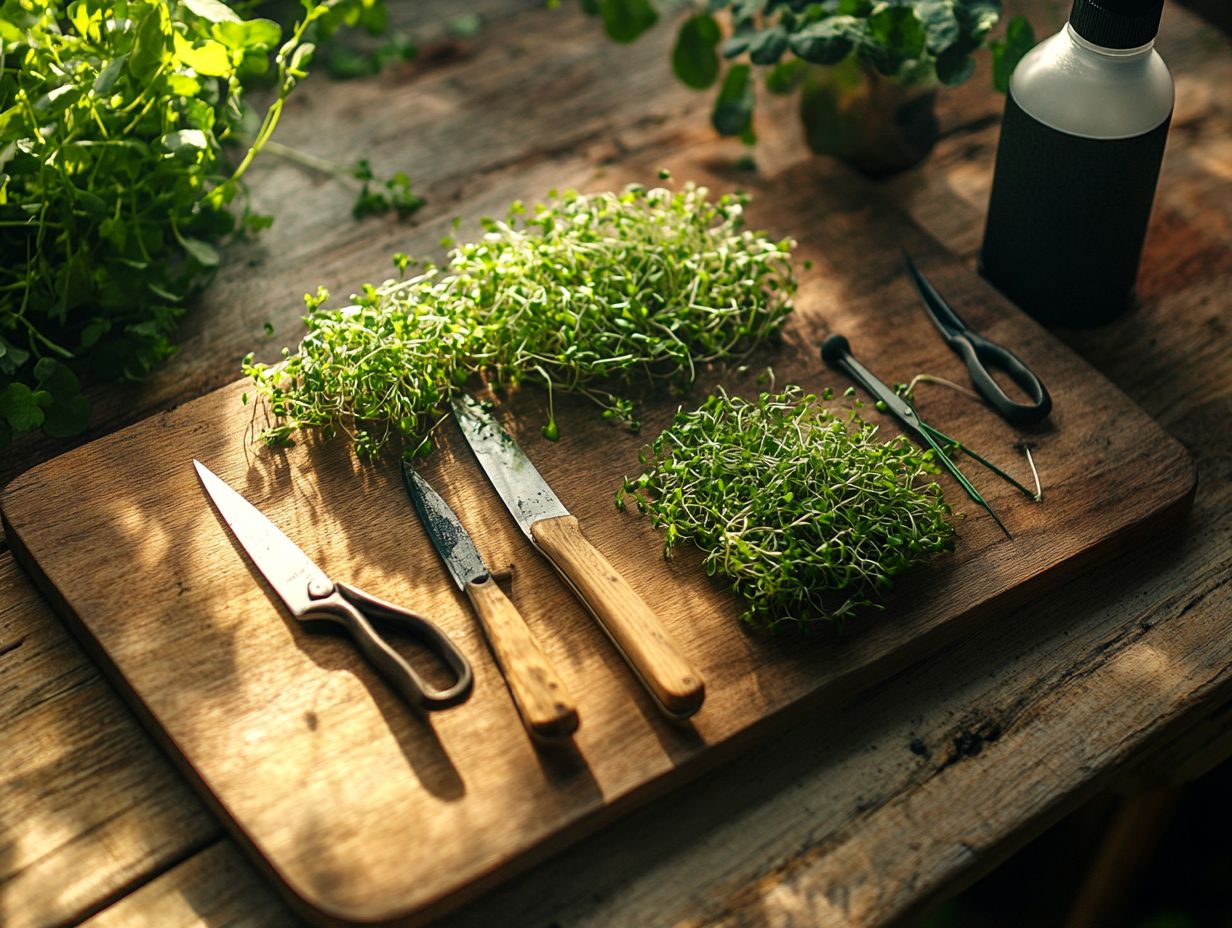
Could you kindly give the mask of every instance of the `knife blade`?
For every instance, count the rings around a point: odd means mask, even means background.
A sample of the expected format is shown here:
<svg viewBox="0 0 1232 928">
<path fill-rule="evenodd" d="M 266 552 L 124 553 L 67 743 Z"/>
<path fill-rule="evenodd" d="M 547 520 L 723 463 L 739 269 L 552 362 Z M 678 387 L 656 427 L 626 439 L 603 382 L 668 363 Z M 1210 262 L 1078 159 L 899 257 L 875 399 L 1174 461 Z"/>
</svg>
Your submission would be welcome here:
<svg viewBox="0 0 1232 928">
<path fill-rule="evenodd" d="M 523 533 L 563 577 L 604 630 L 664 713 L 673 718 L 684 718 L 698 712 L 704 699 L 704 681 L 668 634 L 655 613 L 602 554 L 584 537 L 576 518 L 572 516 L 521 449 L 481 402 L 466 394 L 453 400 L 454 417 L 479 463 Z"/>
<path fill-rule="evenodd" d="M 250 559 L 294 616 L 299 617 L 311 611 L 320 597 L 334 589 L 334 581 L 256 507 L 199 461 L 194 459 L 193 464 L 205 491 Z M 319 593 L 315 598 L 311 591 Z"/>
<path fill-rule="evenodd" d="M 494 580 L 473 541 L 454 512 L 432 487 L 410 464 L 403 462 L 402 471 L 406 489 L 430 540 L 457 585 L 467 596 L 479 619 L 487 640 L 528 733 L 537 741 L 554 742 L 569 738 L 578 729 L 579 719 L 574 700 L 518 611 Z"/>
</svg>

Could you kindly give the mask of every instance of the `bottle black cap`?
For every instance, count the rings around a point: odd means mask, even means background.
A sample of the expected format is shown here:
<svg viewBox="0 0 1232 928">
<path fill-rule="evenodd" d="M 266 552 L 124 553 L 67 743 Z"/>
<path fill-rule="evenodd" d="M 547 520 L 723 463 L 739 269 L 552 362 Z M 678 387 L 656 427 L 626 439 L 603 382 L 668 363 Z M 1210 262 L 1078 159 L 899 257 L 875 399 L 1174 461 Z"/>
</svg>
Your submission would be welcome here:
<svg viewBox="0 0 1232 928">
<path fill-rule="evenodd" d="M 1157 36 L 1164 0 L 1074 0 L 1070 16 L 1070 24 L 1077 33 L 1088 41 L 1101 47 L 1119 49 L 1134 48 L 1147 44 Z"/>
</svg>

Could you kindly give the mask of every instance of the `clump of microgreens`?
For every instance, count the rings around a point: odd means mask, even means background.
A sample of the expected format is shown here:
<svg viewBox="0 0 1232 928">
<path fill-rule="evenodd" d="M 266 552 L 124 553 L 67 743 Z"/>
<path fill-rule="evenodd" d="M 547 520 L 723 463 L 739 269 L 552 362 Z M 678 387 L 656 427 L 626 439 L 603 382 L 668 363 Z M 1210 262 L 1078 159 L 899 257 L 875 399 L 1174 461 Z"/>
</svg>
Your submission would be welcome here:
<svg viewBox="0 0 1232 928">
<path fill-rule="evenodd" d="M 276 419 L 263 433 L 267 441 L 283 442 L 300 428 L 323 427 L 348 431 L 361 454 L 375 452 L 395 433 L 417 440 L 416 450 L 429 447 L 423 440 L 447 398 L 475 374 L 500 387 L 532 382 L 548 388 L 548 438 L 558 437 L 551 401 L 553 389 L 581 394 L 597 402 L 606 418 L 638 428 L 632 392 L 643 386 L 685 389 L 703 364 L 739 358 L 777 334 L 791 309 L 796 280 L 791 262 L 792 240 L 775 241 L 742 227 L 746 196 L 732 193 L 710 200 L 706 188 L 688 184 L 677 190 L 632 185 L 621 193 L 551 193 L 546 201 L 529 207 L 516 201 L 503 219 L 483 219 L 484 235 L 478 241 L 453 244 L 444 265 L 394 258 L 403 278 L 368 287 L 345 308 L 325 309 L 328 292 L 309 298 L 308 333 L 295 353 L 284 351 L 286 364 L 273 368 L 245 359 L 244 367 Z"/>
<path fill-rule="evenodd" d="M 792 628 L 807 634 L 828 623 L 841 627 L 863 607 L 876 607 L 899 573 L 954 547 L 950 510 L 931 475 L 937 473 L 930 454 L 901 437 L 880 441 L 877 427 L 863 420 L 856 409 L 836 414 L 793 385 L 778 393 L 761 393 L 755 402 L 730 396 L 721 388 L 694 412 L 679 411 L 671 424 L 642 454 L 643 474 L 625 480 L 617 496 L 618 509 L 634 502 L 665 535 L 665 555 L 687 540 L 703 551 L 706 573 L 723 575 L 746 604 L 741 620 L 757 628 L 777 632 Z"/>
</svg>

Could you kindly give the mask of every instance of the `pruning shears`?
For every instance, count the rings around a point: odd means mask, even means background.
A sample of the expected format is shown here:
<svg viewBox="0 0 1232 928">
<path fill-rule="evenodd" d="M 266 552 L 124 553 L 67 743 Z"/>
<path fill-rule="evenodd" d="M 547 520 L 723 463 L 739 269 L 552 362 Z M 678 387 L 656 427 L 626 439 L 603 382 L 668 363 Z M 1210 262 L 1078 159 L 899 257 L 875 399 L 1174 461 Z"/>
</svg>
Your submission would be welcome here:
<svg viewBox="0 0 1232 928">
<path fill-rule="evenodd" d="M 1016 426 L 1036 423 L 1047 417 L 1052 409 L 1052 400 L 1046 388 L 1035 373 L 1012 351 L 970 329 L 937 291 L 904 250 L 903 258 L 931 320 L 945 341 L 964 360 L 974 389 L 1005 421 Z M 1004 372 L 1031 398 L 1031 403 L 1020 403 L 1008 396 L 989 371 L 990 367 Z"/>
<path fill-rule="evenodd" d="M 972 500 L 989 514 L 1008 538 L 1012 537 L 1008 530 L 984 498 L 953 461 L 942 445 L 961 450 L 969 456 L 1006 480 L 1032 499 L 1036 498 L 1034 494 L 999 468 L 947 435 L 923 421 L 913 406 L 873 374 L 852 355 L 849 340 L 844 336 L 835 334 L 828 337 L 821 345 L 821 357 L 829 364 L 843 371 L 889 412 L 915 440 L 931 449 L 939 463 L 950 473 Z"/>
</svg>

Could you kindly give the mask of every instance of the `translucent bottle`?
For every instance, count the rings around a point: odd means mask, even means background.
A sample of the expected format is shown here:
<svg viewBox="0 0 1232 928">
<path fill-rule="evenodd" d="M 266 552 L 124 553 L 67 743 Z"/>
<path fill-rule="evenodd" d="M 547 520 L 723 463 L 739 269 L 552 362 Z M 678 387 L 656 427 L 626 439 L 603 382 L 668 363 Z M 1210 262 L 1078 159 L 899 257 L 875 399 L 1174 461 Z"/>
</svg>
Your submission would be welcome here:
<svg viewBox="0 0 1232 928">
<path fill-rule="evenodd" d="M 1137 272 L 1174 102 L 1173 76 L 1153 47 L 1164 0 L 1075 0 L 1067 26 L 1026 54 L 1013 73 L 1009 87 L 980 262 L 982 272 L 998 288 L 1039 321 L 1052 325 L 1089 326 L 1113 320 L 1132 305 Z"/>
</svg>

